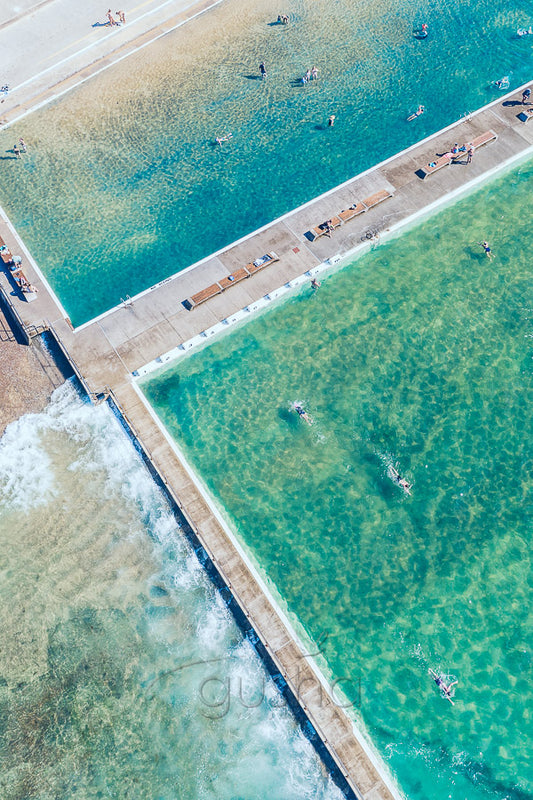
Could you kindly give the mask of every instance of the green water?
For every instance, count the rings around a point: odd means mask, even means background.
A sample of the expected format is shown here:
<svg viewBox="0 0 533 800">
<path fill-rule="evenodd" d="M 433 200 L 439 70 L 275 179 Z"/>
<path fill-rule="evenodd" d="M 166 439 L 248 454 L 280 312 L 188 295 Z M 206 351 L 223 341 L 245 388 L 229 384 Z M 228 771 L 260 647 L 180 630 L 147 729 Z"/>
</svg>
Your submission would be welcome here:
<svg viewBox="0 0 533 800">
<path fill-rule="evenodd" d="M 340 800 L 341 795 L 292 717 L 251 646 L 243 636 L 180 531 L 166 503 L 108 408 L 83 403 L 69 384 L 58 390 L 46 412 L 21 418 L 0 439 L 0 619 L 3 643 L 0 653 L 0 792 L 1 800 L 90 800 L 107 797 L 119 800 L 279 800 Z"/>
<path fill-rule="evenodd" d="M 289 0 L 285 7 L 291 18 L 289 26 L 271 25 L 279 10 L 266 1 L 225 0 L 220 6 L 112 68 L 0 134 L 0 150 L 5 151 L 0 201 L 76 325 L 191 264 L 497 97 L 489 83 L 507 74 L 515 87 L 531 78 L 533 39 L 515 37 L 516 29 L 533 21 L 533 7 L 529 0 L 472 0 L 468 3 L 403 0 L 337 0 Z M 16 161 L 8 152 L 21 135 L 28 143 L 28 153 Z M 319 68 L 319 80 L 304 86 L 295 83 L 313 64 Z M 426 41 L 415 40 L 411 32 L 426 19 L 431 33 Z M 407 123 L 406 118 L 422 102 L 428 111 L 415 122 Z M 213 139 L 229 131 L 234 139 L 219 148 Z M 258 81 L 260 61 L 266 61 L 268 80 Z M 329 129 L 325 121 L 334 112 L 336 125 Z"/>
<path fill-rule="evenodd" d="M 376 745 L 411 800 L 527 799 L 533 795 L 532 665 L 532 436 L 531 423 L 533 299 L 529 245 L 533 164 L 528 163 L 324 280 L 317 293 L 306 287 L 289 301 L 142 384 L 147 395 L 296 621 L 321 646 L 327 674 L 351 678 L 345 685 Z M 445 701 L 427 674 L 429 667 L 458 680 L 454 706 Z M 386 477 L 391 462 L 414 484 L 409 498 Z M 290 407 L 300 400 L 315 421 L 308 427 Z M 496 257 L 489 261 L 478 242 L 489 239 Z"/>
</svg>

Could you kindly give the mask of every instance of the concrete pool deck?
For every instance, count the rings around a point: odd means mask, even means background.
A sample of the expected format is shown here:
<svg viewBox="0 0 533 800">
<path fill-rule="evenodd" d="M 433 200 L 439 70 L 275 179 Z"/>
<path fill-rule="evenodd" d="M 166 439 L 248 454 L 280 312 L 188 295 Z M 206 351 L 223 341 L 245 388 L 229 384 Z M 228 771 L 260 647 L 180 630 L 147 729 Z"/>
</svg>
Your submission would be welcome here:
<svg viewBox="0 0 533 800">
<path fill-rule="evenodd" d="M 133 7 L 120 5 L 126 12 L 126 25 L 112 27 L 107 25 L 105 4 L 99 0 L 85 0 L 81 8 L 75 11 L 67 0 L 44 0 L 40 2 L 25 1 L 21 4 L 4 9 L 0 14 L 0 51 L 2 55 L 2 72 L 0 76 L 0 85 L 9 84 L 9 94 L 0 100 L 0 128 L 5 127 L 60 96 L 98 73 L 170 32 L 198 15 L 219 4 L 223 0 L 146 0 Z"/>
<path fill-rule="evenodd" d="M 336 188 L 189 269 L 165 281 L 97 319 L 74 331 L 9 222 L 0 219 L 0 234 L 14 253 L 21 252 L 29 279 L 40 289 L 37 301 L 24 303 L 5 273 L 0 279 L 28 330 L 54 329 L 91 394 L 112 392 L 122 412 L 173 497 L 314 726 L 356 796 L 371 800 L 387 800 L 396 794 L 368 746 L 314 668 L 262 582 L 170 440 L 139 393 L 131 374 L 247 307 L 260 302 L 265 295 L 330 260 L 334 261 L 365 245 L 367 231 L 378 230 L 381 235 L 405 225 L 533 152 L 533 127 L 519 120 L 521 90 L 517 90 L 431 137 Z M 188 312 L 182 301 L 270 251 L 276 251 L 279 261 Z M 438 154 L 448 151 L 455 141 L 466 142 L 491 129 L 499 138 L 476 152 L 472 164 L 455 163 L 422 180 L 418 171 Z M 309 242 L 306 231 L 382 188 L 391 192 L 391 198 L 338 228 L 331 236 Z"/>
</svg>

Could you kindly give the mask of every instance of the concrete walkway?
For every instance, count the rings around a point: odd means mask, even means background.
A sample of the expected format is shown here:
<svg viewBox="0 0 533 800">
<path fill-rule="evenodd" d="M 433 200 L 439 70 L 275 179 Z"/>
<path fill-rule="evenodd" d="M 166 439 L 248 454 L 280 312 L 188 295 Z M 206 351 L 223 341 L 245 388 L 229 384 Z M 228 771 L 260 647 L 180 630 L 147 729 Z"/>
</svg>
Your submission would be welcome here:
<svg viewBox="0 0 533 800">
<path fill-rule="evenodd" d="M 113 13 L 120 9 L 126 12 L 126 25 L 110 27 L 105 16 L 109 7 L 104 0 L 86 0 L 76 8 L 66 0 L 46 0 L 39 5 L 27 0 L 20 6 L 11 6 L 11 12 L 3 13 L 4 21 L 0 26 L 0 51 L 2 55 L 0 85 L 9 84 L 9 93 L 0 103 L 0 126 L 4 127 L 109 65 L 213 6 L 222 0 L 146 0 L 132 7 L 123 5 L 111 6 Z"/>
</svg>

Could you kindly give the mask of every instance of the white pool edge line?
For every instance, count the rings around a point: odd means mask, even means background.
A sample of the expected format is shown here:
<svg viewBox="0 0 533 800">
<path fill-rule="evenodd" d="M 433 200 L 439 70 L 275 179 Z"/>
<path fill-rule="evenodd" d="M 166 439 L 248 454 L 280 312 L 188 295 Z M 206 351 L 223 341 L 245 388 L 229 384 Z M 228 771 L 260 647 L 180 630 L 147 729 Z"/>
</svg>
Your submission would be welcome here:
<svg viewBox="0 0 533 800">
<path fill-rule="evenodd" d="M 8 227 L 11 233 L 16 240 L 26 258 L 42 282 L 47 292 L 58 307 L 64 319 L 69 319 L 67 313 L 58 297 L 32 255 L 28 248 L 10 220 L 3 207 L 0 204 L 0 216 Z"/>
<path fill-rule="evenodd" d="M 348 186 L 352 183 L 383 167 L 398 158 L 407 154 L 461 124 L 514 96 L 533 83 L 533 79 L 519 87 L 472 112 L 465 115 L 434 133 L 385 159 L 350 178 L 338 185 L 294 208 L 270 222 L 234 241 L 183 269 L 173 274 L 131 297 L 133 303 L 165 284 L 191 271 L 259 234 L 319 201 Z M 123 304 L 116 305 L 97 316 L 75 328 L 75 331 L 81 330 L 90 325 L 98 322 L 119 310 Z"/>
<path fill-rule="evenodd" d="M 185 357 L 191 355 L 218 338 L 235 329 L 238 325 L 245 324 L 261 313 L 279 306 L 280 302 L 286 299 L 300 289 L 306 279 L 310 280 L 313 275 L 340 269 L 346 266 L 346 262 L 356 256 L 362 257 L 372 246 L 372 241 L 364 241 L 356 245 L 345 253 L 337 260 L 329 259 L 301 274 L 279 287 L 272 289 L 263 299 L 294 282 L 296 285 L 289 287 L 280 297 L 269 297 L 268 302 L 256 308 L 250 308 L 259 301 L 252 302 L 247 306 L 232 313 L 229 318 L 239 315 L 238 319 L 217 322 L 211 328 L 219 329 L 207 337 L 204 330 L 190 339 L 177 344 L 170 350 L 160 355 L 136 369 L 132 375 L 135 380 L 142 380 L 156 371 L 166 369 Z M 511 157 L 506 161 L 439 198 L 434 202 L 385 229 L 380 235 L 380 241 L 386 240 L 431 216 L 460 198 L 469 194 L 491 180 L 511 169 L 515 165 L 530 158 L 533 154 L 533 143 L 529 148 Z M 187 348 L 180 349 L 182 345 L 197 340 Z M 160 360 L 165 356 L 169 356 L 164 360 Z"/>
<path fill-rule="evenodd" d="M 303 654 L 307 653 L 306 648 L 284 612 L 280 607 L 263 580 L 230 527 L 219 511 L 217 505 L 196 474 L 181 449 L 171 435 L 138 385 L 137 380 L 133 378 L 132 386 L 138 397 L 176 456 L 184 468 L 198 491 L 205 501 L 214 517 L 220 525 L 279 617 L 287 629 L 290 635 Z M 354 719 L 345 712 L 346 717 L 350 722 L 354 735 L 375 768 L 379 776 L 396 800 L 406 800 L 396 785 L 385 763 L 371 740 L 369 735 L 362 731 Z M 306 655 L 305 660 L 311 667 L 315 676 L 335 705 L 339 706 L 332 694 L 326 678 L 312 657 Z M 296 697 L 298 704 L 302 706 L 300 698 Z"/>
<path fill-rule="evenodd" d="M 0 125 L 0 130 L 6 130 L 16 123 L 80 86 L 108 69 L 152 44 L 159 39 L 174 31 L 220 4 L 224 0 L 214 0 L 211 4 L 155 36 L 148 41 L 130 50 L 126 53 L 120 56 L 112 58 L 115 51 L 98 57 L 95 61 L 111 59 L 110 63 L 103 66 L 89 75 L 81 79 L 57 93 L 52 94 L 39 103 L 32 106 L 3 125 Z M 61 83 L 76 74 L 91 66 L 94 61 L 75 70 L 72 75 L 58 81 L 57 83 Z M 182 13 L 196 4 L 194 2 L 181 11 L 176 13 Z M 31 80 L 37 79 L 40 76 L 36 75 Z M 156 24 L 163 25 L 165 21 Z M 144 34 L 140 33 L 136 39 Z M 20 85 L 27 86 L 27 82 Z M 126 41 L 123 46 L 128 46 Z M 53 85 L 49 88 L 53 91 Z M 11 91 L 15 92 L 17 87 Z M 157 9 L 162 8 L 166 3 Z M 78 54 L 76 52 L 72 57 Z"/>
</svg>

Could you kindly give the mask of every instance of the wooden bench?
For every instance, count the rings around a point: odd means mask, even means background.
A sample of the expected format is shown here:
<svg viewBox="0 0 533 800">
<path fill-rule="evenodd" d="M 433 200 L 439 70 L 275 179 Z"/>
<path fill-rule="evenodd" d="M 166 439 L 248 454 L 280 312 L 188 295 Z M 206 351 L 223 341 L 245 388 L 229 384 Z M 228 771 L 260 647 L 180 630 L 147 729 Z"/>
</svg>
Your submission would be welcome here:
<svg viewBox="0 0 533 800">
<path fill-rule="evenodd" d="M 497 135 L 494 131 L 489 130 L 470 141 L 463 144 L 461 148 L 455 153 L 449 152 L 437 158 L 422 169 L 426 176 L 432 174 L 442 168 L 467 156 L 470 149 L 474 151 L 483 146 L 497 139 Z"/>
<path fill-rule="evenodd" d="M 6 248 L 0 251 L 0 256 L 4 264 L 7 265 L 11 264 L 13 259 L 13 256 L 9 249 Z"/>
<path fill-rule="evenodd" d="M 224 290 L 246 278 L 250 277 L 250 273 L 246 267 L 244 267 L 237 270 L 230 275 L 218 281 L 218 285 Z"/>
<path fill-rule="evenodd" d="M 475 150 L 484 145 L 496 140 L 498 135 L 493 131 L 489 130 L 474 139 L 466 144 L 467 148 L 471 147 Z"/>
<path fill-rule="evenodd" d="M 451 163 L 451 158 L 447 153 L 437 158 L 424 167 L 423 170 L 426 176 L 430 175 L 438 171 Z"/>
<path fill-rule="evenodd" d="M 362 202 L 358 202 L 346 210 L 342 210 L 338 215 L 342 222 L 346 222 L 359 215 L 367 210 L 367 206 Z"/>
<path fill-rule="evenodd" d="M 279 260 L 279 258 L 275 252 L 269 252 L 260 258 L 246 265 L 246 269 L 247 269 L 250 275 L 252 275 Z"/>
<path fill-rule="evenodd" d="M 21 292 L 23 297 L 27 302 L 31 302 L 37 298 L 37 290 L 30 282 L 25 275 L 21 267 L 17 267 L 11 270 L 11 275 L 17 286 Z"/>
<path fill-rule="evenodd" d="M 341 221 L 338 217 L 334 217 L 325 221 L 319 225 L 311 229 L 308 233 L 312 237 L 311 241 L 314 241 L 324 235 L 330 235 L 331 231 L 335 229 L 341 225 Z"/>
<path fill-rule="evenodd" d="M 198 305 L 219 294 L 223 291 L 223 289 L 218 282 L 207 287 L 203 290 L 191 296 L 184 301 L 185 306 L 190 310 Z"/>
<path fill-rule="evenodd" d="M 261 257 L 214 283 L 183 301 L 184 306 L 189 310 L 191 310 L 202 303 L 221 293 L 235 284 L 251 276 L 256 272 L 279 260 L 279 258 L 275 252 L 269 252 Z"/>
<path fill-rule="evenodd" d="M 393 196 L 391 192 L 387 190 L 380 190 L 369 197 L 364 199 L 363 203 L 368 210 Z"/>
</svg>

